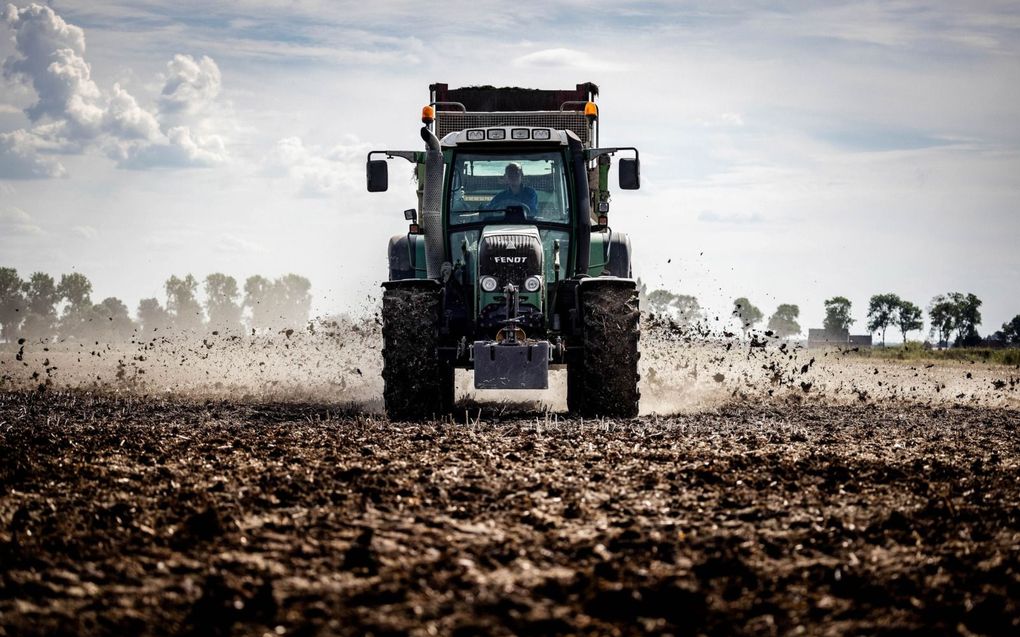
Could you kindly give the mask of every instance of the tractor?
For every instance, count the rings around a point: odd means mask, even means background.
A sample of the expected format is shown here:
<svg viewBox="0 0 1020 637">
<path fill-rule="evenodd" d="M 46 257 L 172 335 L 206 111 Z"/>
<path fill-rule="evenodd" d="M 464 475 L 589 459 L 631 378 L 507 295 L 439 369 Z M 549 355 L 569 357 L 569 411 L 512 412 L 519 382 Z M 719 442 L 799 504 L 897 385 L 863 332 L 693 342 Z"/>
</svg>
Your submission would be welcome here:
<svg viewBox="0 0 1020 637">
<path fill-rule="evenodd" d="M 591 83 L 578 84 L 574 90 L 473 87 L 454 89 L 439 83 L 430 85 L 430 100 L 422 111 L 424 151 L 371 151 L 367 158 L 367 191 L 378 192 L 388 189 L 388 160 L 403 159 L 414 164 L 418 206 L 404 211 L 409 231 L 389 239 L 389 278 L 384 284 L 382 316 L 384 401 L 390 419 L 419 420 L 450 414 L 455 404 L 455 369 L 473 370 L 476 390 L 548 389 L 550 369 L 566 368 L 568 411 L 583 417 L 634 418 L 639 410 L 639 296 L 632 270 L 629 237 L 609 226 L 611 157 L 621 152 L 617 165 L 619 188 L 630 191 L 640 186 L 639 154 L 634 147 L 599 147 L 598 87 Z"/>
</svg>

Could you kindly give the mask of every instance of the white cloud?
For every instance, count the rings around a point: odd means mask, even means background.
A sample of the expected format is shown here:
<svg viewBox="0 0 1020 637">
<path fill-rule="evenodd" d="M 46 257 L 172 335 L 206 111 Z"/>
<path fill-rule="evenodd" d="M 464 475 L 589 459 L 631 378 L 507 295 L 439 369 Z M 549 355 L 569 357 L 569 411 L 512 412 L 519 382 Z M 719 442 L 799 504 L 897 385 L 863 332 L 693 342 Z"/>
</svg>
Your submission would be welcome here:
<svg viewBox="0 0 1020 637">
<path fill-rule="evenodd" d="M 98 231 L 94 227 L 87 225 L 80 225 L 72 227 L 72 232 L 76 235 L 82 238 L 91 240 L 98 236 Z"/>
<path fill-rule="evenodd" d="M 154 142 L 148 142 L 125 145 L 115 149 L 119 167 L 133 169 L 164 168 L 205 167 L 221 164 L 228 160 L 224 140 L 218 135 L 196 135 L 187 127 L 181 126 L 169 129 L 165 138 Z"/>
<path fill-rule="evenodd" d="M 363 176 L 363 159 L 370 145 L 359 141 L 356 137 L 347 135 L 343 143 L 327 150 L 308 146 L 298 137 L 285 138 L 278 141 L 274 150 L 263 162 L 263 172 L 267 177 L 288 178 L 294 183 L 297 193 L 304 197 L 326 197 L 345 189 L 352 189 L 358 187 Z"/>
<path fill-rule="evenodd" d="M 159 99 L 159 108 L 162 116 L 174 116 L 182 114 L 195 114 L 204 111 L 219 94 L 221 87 L 221 74 L 219 68 L 211 58 L 204 56 L 198 60 L 189 55 L 177 54 L 167 65 L 167 77 Z"/>
<path fill-rule="evenodd" d="M 704 211 L 698 215 L 698 220 L 704 222 L 711 223 L 734 224 L 746 225 L 747 224 L 756 224 L 764 222 L 764 218 L 758 213 L 720 213 L 712 211 Z"/>
<path fill-rule="evenodd" d="M 262 252 L 263 248 L 260 244 L 232 234 L 222 234 L 216 248 L 220 251 L 231 253 L 255 253 Z"/>
<path fill-rule="evenodd" d="M 23 179 L 54 178 L 66 176 L 67 172 L 63 165 L 57 160 L 41 155 L 39 151 L 40 147 L 43 143 L 41 139 L 24 130 L 16 130 L 9 133 L 0 133 L 0 179 Z"/>
<path fill-rule="evenodd" d="M 623 70 L 623 65 L 607 61 L 601 56 L 592 55 L 574 49 L 564 48 L 552 48 L 536 51 L 516 58 L 511 62 L 516 67 L 568 70 L 597 71 L 603 72 Z"/>
<path fill-rule="evenodd" d="M 156 140 L 161 136 L 159 123 L 153 115 L 139 106 L 135 98 L 121 88 L 119 84 L 114 84 L 113 91 L 105 117 L 106 128 L 117 138 L 124 139 Z"/>
<path fill-rule="evenodd" d="M 167 66 L 168 72 L 159 101 L 158 114 L 141 107 L 137 99 L 117 82 L 106 96 L 91 78 L 91 68 L 85 58 L 85 36 L 83 30 L 66 22 L 50 8 L 34 4 L 20 10 L 9 4 L 3 14 L 4 21 L 15 31 L 15 53 L 3 62 L 4 76 L 30 84 L 39 99 L 23 111 L 36 126 L 0 135 L 0 178 L 17 179 L 58 177 L 67 174 L 61 163 L 45 156 L 49 153 L 80 154 L 98 146 L 125 168 L 213 166 L 227 161 L 225 138 L 209 132 L 209 123 L 201 117 L 220 92 L 221 74 L 215 62 L 207 56 L 197 60 L 189 55 L 176 55 Z"/>
<path fill-rule="evenodd" d="M 11 206 L 2 206 L 0 209 L 0 234 L 16 236 L 19 235 L 38 235 L 43 234 L 42 228 L 36 224 L 29 214 L 19 208 Z"/>
<path fill-rule="evenodd" d="M 9 4 L 4 13 L 4 20 L 15 32 L 16 49 L 19 55 L 7 58 L 3 66 L 5 77 L 19 78 L 31 84 L 39 100 L 24 112 L 34 122 L 47 118 L 57 121 L 65 121 L 76 129 L 79 135 L 93 136 L 97 133 L 103 111 L 99 104 L 101 93 L 91 78 L 91 70 L 84 58 L 85 46 L 84 33 L 80 28 L 68 24 L 49 7 L 33 4 L 20 10 Z"/>
</svg>

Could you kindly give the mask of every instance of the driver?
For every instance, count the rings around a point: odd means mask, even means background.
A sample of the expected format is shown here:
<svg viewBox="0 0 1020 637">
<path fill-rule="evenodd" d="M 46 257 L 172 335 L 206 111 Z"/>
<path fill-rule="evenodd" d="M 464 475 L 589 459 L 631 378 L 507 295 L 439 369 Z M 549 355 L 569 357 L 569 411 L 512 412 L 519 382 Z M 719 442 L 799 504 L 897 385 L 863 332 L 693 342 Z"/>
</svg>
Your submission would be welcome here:
<svg viewBox="0 0 1020 637">
<path fill-rule="evenodd" d="M 528 207 L 525 213 L 536 214 L 538 205 L 538 198 L 537 193 L 533 188 L 523 185 L 523 170 L 519 163 L 508 163 L 503 174 L 507 188 L 494 196 L 487 205 L 487 209 L 501 209 L 511 205 L 524 205 Z"/>
</svg>

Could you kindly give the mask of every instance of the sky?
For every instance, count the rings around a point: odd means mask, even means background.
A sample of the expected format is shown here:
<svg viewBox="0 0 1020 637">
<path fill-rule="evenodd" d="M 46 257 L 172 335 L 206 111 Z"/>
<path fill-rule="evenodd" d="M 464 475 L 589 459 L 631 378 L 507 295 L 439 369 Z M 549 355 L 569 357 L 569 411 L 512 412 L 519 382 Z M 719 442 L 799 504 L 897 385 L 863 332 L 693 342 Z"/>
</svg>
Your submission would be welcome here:
<svg viewBox="0 0 1020 637">
<path fill-rule="evenodd" d="M 419 116 L 431 83 L 564 89 L 589 80 L 598 84 L 602 146 L 638 146 L 642 161 L 642 190 L 613 193 L 611 224 L 632 237 L 634 271 L 648 286 L 696 296 L 710 317 L 728 317 L 735 297 L 746 296 L 768 315 L 782 302 L 800 305 L 802 328 L 822 326 L 824 300 L 839 294 L 853 301 L 854 333 L 863 332 L 869 296 L 890 291 L 925 308 L 935 294 L 970 291 L 983 300 L 981 334 L 993 331 L 1020 312 L 1020 9 L 1016 2 L 540 2 L 343 2 L 320 0 L 197 2 L 150 0 L 4 4 L 0 2 L 0 266 L 16 267 L 20 274 L 83 272 L 94 284 L 93 300 L 115 295 L 134 308 L 142 297 L 165 298 L 163 283 L 171 274 L 224 272 L 238 278 L 294 272 L 312 279 L 315 313 L 362 312 L 373 307 L 386 272 L 386 240 L 407 230 L 401 211 L 416 204 L 411 181 L 394 162 L 389 193 L 366 193 L 363 162 L 369 149 L 421 149 Z"/>
</svg>

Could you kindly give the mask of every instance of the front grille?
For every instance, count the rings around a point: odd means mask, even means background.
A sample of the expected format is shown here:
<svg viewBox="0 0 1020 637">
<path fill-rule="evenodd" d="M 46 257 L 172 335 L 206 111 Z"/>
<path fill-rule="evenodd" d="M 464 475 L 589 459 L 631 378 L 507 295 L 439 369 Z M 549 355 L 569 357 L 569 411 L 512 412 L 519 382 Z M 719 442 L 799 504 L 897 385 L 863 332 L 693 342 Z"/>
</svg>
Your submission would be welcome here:
<svg viewBox="0 0 1020 637">
<path fill-rule="evenodd" d="M 541 242 L 537 237 L 524 234 L 496 234 L 483 236 L 479 250 L 479 274 L 495 276 L 501 287 L 510 282 L 520 287 L 528 276 L 541 274 L 543 269 L 543 252 Z"/>
<path fill-rule="evenodd" d="M 591 141 L 591 129 L 582 111 L 499 112 L 474 112 L 440 111 L 436 113 L 436 134 L 440 139 L 452 132 L 457 132 L 470 128 L 482 128 L 498 126 L 543 127 L 559 130 L 572 130 L 587 147 Z"/>
</svg>

